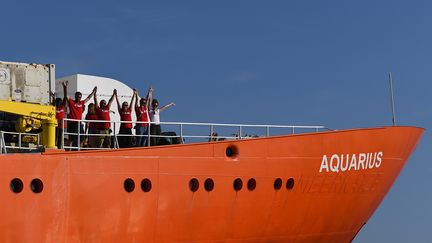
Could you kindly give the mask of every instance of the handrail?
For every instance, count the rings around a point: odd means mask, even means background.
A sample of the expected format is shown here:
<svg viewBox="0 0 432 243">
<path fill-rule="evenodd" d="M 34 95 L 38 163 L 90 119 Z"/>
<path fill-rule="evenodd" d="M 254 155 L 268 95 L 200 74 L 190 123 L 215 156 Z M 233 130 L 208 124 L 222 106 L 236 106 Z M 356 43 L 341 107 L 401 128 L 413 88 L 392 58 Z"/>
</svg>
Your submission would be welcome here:
<svg viewBox="0 0 432 243">
<path fill-rule="evenodd" d="M 100 148 L 82 147 L 80 142 L 82 136 L 113 136 L 113 148 L 120 148 L 118 138 L 123 137 L 146 137 L 147 141 L 147 146 L 150 146 L 150 138 L 178 138 L 180 143 L 193 142 L 188 140 L 199 139 L 208 141 L 233 140 L 244 139 L 258 137 L 258 135 L 252 135 L 243 134 L 248 128 L 265 129 L 264 133 L 259 137 L 267 137 L 271 135 L 271 129 L 288 128 L 291 132 L 293 134 L 300 129 L 312 130 L 318 132 L 321 130 L 331 130 L 324 126 L 270 125 L 264 125 L 260 124 L 256 125 L 246 124 L 216 123 L 179 122 L 160 122 L 159 125 L 174 126 L 178 126 L 175 132 L 175 135 L 157 135 L 151 134 L 151 125 L 157 123 L 153 122 L 112 121 L 98 120 L 80 120 L 65 118 L 63 121 L 62 127 L 64 127 L 64 122 L 72 121 L 73 122 L 83 122 L 87 123 L 91 122 L 96 123 L 104 123 L 109 122 L 113 128 L 111 134 L 81 134 L 79 127 L 76 133 L 73 133 L 64 128 L 62 135 L 62 144 L 60 148 L 82 150 L 91 150 L 110 149 L 112 148 Z M 14 149 L 35 150 L 40 148 L 40 138 L 39 134 L 0 131 L 0 153 L 7 153 L 7 149 Z M 148 124 L 147 134 L 141 135 L 118 134 L 117 128 L 121 126 L 117 125 L 122 123 L 143 124 Z M 22 147 L 22 135 L 30 135 L 37 136 L 37 147 Z M 200 134 L 186 133 L 185 128 L 189 126 L 202 127 L 207 127 L 210 129 L 204 135 Z M 5 141 L 5 134 L 13 134 L 18 135 L 18 146 L 11 145 L 7 145 Z M 65 138 L 71 136 L 77 136 L 77 146 L 65 146 Z M 217 134 L 218 127 L 220 129 L 225 128 L 236 129 L 231 131 L 230 135 Z"/>
<path fill-rule="evenodd" d="M 0 131 L 0 154 L 5 153 L 3 154 L 7 154 L 7 149 L 11 149 L 30 150 L 28 151 L 40 149 L 41 145 L 40 144 L 40 134 L 32 133 L 9 132 L 7 132 L 9 131 Z M 37 140 L 36 147 L 24 147 L 22 143 L 22 137 L 23 135 L 30 136 L 37 136 Z M 18 135 L 18 146 L 12 145 L 7 145 L 6 143 L 5 136 L 3 135 L 8 134 Z"/>
<path fill-rule="evenodd" d="M 89 120 L 81 120 L 66 118 L 64 118 L 63 123 L 68 121 L 90 123 L 111 123 L 110 128 L 113 128 L 109 136 L 113 136 L 114 142 L 114 148 L 119 148 L 118 137 L 131 137 L 129 136 L 138 137 L 146 137 L 147 141 L 147 146 L 150 146 L 150 138 L 179 138 L 181 143 L 186 143 L 186 138 L 193 139 L 208 139 L 208 141 L 224 140 L 229 139 L 238 139 L 253 138 L 242 133 L 248 128 L 265 128 L 264 138 L 270 136 L 270 130 L 277 128 L 287 128 L 291 130 L 291 134 L 293 134 L 300 129 L 312 130 L 318 132 L 321 130 L 331 130 L 324 126 L 286 125 L 264 125 L 260 124 L 256 125 L 246 124 L 216 123 L 177 122 L 161 122 L 157 123 L 153 122 L 125 121 Z M 147 124 L 147 135 L 138 135 L 118 134 L 117 128 L 119 123 L 121 124 L 125 123 L 130 124 Z M 153 124 L 159 125 L 178 126 L 178 135 L 172 136 L 151 134 L 151 128 Z M 67 135 L 77 136 L 77 146 L 65 146 L 64 143 L 65 139 L 63 139 L 62 148 L 79 150 L 84 149 L 111 149 L 109 148 L 83 148 L 80 144 L 81 136 L 83 136 L 80 131 L 80 127 L 79 126 L 76 133 L 67 132 L 67 128 L 63 130 L 63 138 Z M 184 128 L 187 126 L 209 126 L 209 131 L 208 135 L 200 135 L 186 134 Z M 218 127 L 227 128 L 237 128 L 237 133 L 231 134 L 233 136 L 222 136 L 215 133 Z M 83 134 L 87 136 L 107 136 L 107 134 Z M 253 137 L 259 137 L 254 135 Z"/>
<path fill-rule="evenodd" d="M 332 130 L 324 126 L 318 125 L 313 126 L 299 125 L 271 125 L 255 124 L 251 124 L 217 123 L 201 123 L 195 122 L 197 123 L 189 122 L 162 122 L 162 121 L 158 123 L 154 122 L 150 122 L 128 121 L 117 121 L 95 120 L 87 120 L 83 119 L 81 120 L 66 118 L 63 119 L 67 121 L 85 122 L 89 122 L 104 123 L 108 122 L 113 123 L 125 123 L 130 124 L 128 123 L 137 124 L 149 124 L 172 125 L 186 125 L 209 126 L 221 126 L 236 127 L 240 126 L 245 127 L 259 127 L 266 128 L 264 127 L 277 128 L 288 128 L 311 129 L 317 129 Z"/>
</svg>

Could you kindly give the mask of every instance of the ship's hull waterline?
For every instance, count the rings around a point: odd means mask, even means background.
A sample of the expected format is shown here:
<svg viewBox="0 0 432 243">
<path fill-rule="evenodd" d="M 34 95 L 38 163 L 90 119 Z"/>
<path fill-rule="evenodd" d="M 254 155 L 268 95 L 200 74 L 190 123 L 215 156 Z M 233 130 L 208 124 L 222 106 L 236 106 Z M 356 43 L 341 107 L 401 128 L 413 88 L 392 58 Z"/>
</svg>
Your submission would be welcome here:
<svg viewBox="0 0 432 243">
<path fill-rule="evenodd" d="M 104 151 L 62 152 L 54 150 L 41 154 L 9 154 L 0 156 L 0 191 L 1 199 L 0 242 L 350 242 L 370 217 L 388 192 L 423 133 L 423 129 L 412 127 L 383 127 L 378 128 L 346 130 L 250 139 Z"/>
</svg>

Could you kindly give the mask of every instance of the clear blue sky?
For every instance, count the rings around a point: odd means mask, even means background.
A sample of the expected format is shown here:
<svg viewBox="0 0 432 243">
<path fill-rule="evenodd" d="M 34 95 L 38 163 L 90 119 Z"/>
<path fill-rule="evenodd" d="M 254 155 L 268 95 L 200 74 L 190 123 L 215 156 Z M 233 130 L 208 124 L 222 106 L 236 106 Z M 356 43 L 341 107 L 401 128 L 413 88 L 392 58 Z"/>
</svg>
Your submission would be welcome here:
<svg viewBox="0 0 432 243">
<path fill-rule="evenodd" d="M 322 125 L 337 129 L 389 125 L 391 120 L 387 82 L 387 72 L 393 71 L 397 118 L 399 124 L 431 128 L 432 52 L 432 2 L 428 1 L 241 1 L 164 1 L 156 4 L 152 1 L 106 1 L 99 1 L 3 1 L 0 7 L 2 13 L 0 47 L 0 60 L 56 64 L 58 77 L 79 73 L 104 76 L 118 79 L 144 92 L 151 83 L 155 88 L 155 94 L 163 104 L 174 100 L 178 106 L 162 114 L 165 121 L 223 122 Z M 382 204 L 354 242 L 426 242 L 430 240 L 432 209 L 432 173 L 430 132 L 426 131 L 421 143 Z"/>
</svg>

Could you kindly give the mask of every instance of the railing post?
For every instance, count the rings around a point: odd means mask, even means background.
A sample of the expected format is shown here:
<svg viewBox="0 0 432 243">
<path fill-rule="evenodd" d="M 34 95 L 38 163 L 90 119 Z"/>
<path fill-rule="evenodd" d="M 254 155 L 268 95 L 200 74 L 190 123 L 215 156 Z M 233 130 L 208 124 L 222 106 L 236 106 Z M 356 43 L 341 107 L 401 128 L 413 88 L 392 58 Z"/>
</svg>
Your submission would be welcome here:
<svg viewBox="0 0 432 243">
<path fill-rule="evenodd" d="M 2 149 L 4 154 L 7 154 L 7 149 L 5 140 L 4 136 L 4 132 L 2 130 L 1 132 L 1 141 L 2 145 L 1 149 Z"/>
<path fill-rule="evenodd" d="M 213 139 L 214 127 L 212 123 L 210 126 L 210 141 L 213 141 Z"/>
<path fill-rule="evenodd" d="M 3 148 L 5 145 L 3 142 L 3 131 L 0 131 L 0 154 L 3 154 Z"/>
<path fill-rule="evenodd" d="M 150 141 L 151 137 L 150 139 L 151 136 L 151 133 L 150 128 L 151 130 L 151 125 L 149 121 L 148 126 L 148 135 L 147 133 L 148 137 L 147 140 L 147 144 L 150 148 L 151 144 Z"/>
<path fill-rule="evenodd" d="M 270 128 L 268 125 L 266 128 L 266 136 L 269 137 L 270 135 Z"/>
<path fill-rule="evenodd" d="M 64 135 L 65 129 L 63 128 L 65 128 L 64 124 L 65 122 L 63 118 L 61 126 L 62 126 L 62 127 L 61 131 L 62 130 L 61 139 L 60 143 L 61 141 L 60 148 L 63 149 L 64 149 Z"/>
<path fill-rule="evenodd" d="M 71 122 L 67 123 L 66 129 L 63 129 L 63 140 L 62 142 L 63 146 L 63 150 L 64 148 L 65 134 L 66 133 L 68 133 L 68 126 L 70 123 Z M 70 135 L 68 135 L 68 140 L 70 141 Z M 70 144 L 70 142 L 68 143 Z"/>
<path fill-rule="evenodd" d="M 20 150 L 21 148 L 21 133 L 18 133 L 18 137 L 19 135 L 18 140 L 18 146 Z"/>
<path fill-rule="evenodd" d="M 181 142 L 179 143 L 183 144 L 183 125 L 184 124 L 180 123 L 180 136 Z"/>
<path fill-rule="evenodd" d="M 117 142 L 116 131 L 116 122 L 113 122 L 113 137 L 114 139 L 113 144 L 114 142 L 113 146 L 114 144 L 113 148 L 118 148 L 115 146 L 118 146 L 119 147 Z M 108 135 L 111 136 L 111 134 Z"/>
<path fill-rule="evenodd" d="M 242 139 L 242 127 L 243 126 L 239 125 L 239 134 L 238 139 Z"/>
<path fill-rule="evenodd" d="M 80 139 L 81 132 L 80 134 L 81 126 L 81 121 L 80 119 L 77 123 L 77 128 L 78 134 L 77 143 L 78 151 L 80 151 L 80 143 L 81 141 L 80 142 L 81 137 Z"/>
<path fill-rule="evenodd" d="M 292 127 L 292 134 L 295 134 L 295 127 Z"/>
</svg>

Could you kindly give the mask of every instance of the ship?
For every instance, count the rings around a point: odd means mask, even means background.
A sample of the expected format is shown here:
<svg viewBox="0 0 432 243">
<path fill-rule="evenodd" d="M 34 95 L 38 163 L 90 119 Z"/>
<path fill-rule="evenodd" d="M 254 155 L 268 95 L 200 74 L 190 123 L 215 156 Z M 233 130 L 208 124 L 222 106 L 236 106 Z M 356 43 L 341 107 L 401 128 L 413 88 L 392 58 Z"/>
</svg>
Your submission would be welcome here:
<svg viewBox="0 0 432 243">
<path fill-rule="evenodd" d="M 180 137 L 180 142 L 157 146 L 126 148 L 112 148 L 101 150 L 79 148 L 69 151 L 54 148 L 52 136 L 52 106 L 22 102 L 23 93 L 20 99 L 0 100 L 0 111 L 38 120 L 41 124 L 41 146 L 25 147 L 20 138 L 18 149 L 7 142 L 4 135 L 11 132 L 1 132 L 0 179 L 1 213 L 0 240 L 4 242 L 237 242 L 351 242 L 370 218 L 392 186 L 422 136 L 424 129 L 410 126 L 392 126 L 339 130 L 333 130 L 320 126 L 281 126 L 236 124 L 164 123 L 179 126 L 179 130 L 173 137 Z M 187 142 L 186 126 L 208 126 L 209 132 L 202 136 L 190 135 L 190 139 L 199 137 L 207 141 Z M 235 128 L 238 132 L 230 137 L 214 133 L 222 127 Z M 251 127 L 257 127 L 264 130 L 264 136 L 249 136 L 244 132 Z M 271 129 L 284 128 L 290 131 L 285 134 L 271 134 Z"/>
</svg>

